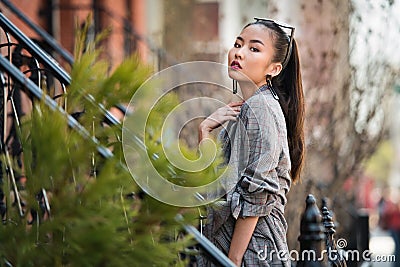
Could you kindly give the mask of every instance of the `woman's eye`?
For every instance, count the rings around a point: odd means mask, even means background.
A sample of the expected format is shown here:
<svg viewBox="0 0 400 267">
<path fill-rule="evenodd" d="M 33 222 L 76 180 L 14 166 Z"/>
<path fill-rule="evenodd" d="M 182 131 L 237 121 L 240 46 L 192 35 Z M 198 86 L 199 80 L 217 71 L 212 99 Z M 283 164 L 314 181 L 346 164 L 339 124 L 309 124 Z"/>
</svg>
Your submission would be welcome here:
<svg viewBox="0 0 400 267">
<path fill-rule="evenodd" d="M 234 46 L 236 48 L 240 48 L 240 44 L 239 43 L 235 43 Z"/>
<path fill-rule="evenodd" d="M 259 52 L 259 49 L 255 48 L 256 47 L 252 47 L 249 49 L 253 52 Z"/>
</svg>

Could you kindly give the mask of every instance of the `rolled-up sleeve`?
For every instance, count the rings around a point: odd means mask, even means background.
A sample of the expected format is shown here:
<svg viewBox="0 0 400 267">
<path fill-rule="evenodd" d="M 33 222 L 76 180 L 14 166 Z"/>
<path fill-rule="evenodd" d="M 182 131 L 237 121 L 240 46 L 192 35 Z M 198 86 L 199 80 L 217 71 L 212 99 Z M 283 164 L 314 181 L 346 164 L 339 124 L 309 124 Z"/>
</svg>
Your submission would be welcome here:
<svg viewBox="0 0 400 267">
<path fill-rule="evenodd" d="M 253 216 L 265 216 L 269 214 L 273 207 L 275 199 L 272 195 L 276 195 L 280 189 L 280 185 L 277 170 L 280 155 L 282 151 L 282 136 L 280 126 L 275 109 L 280 107 L 275 105 L 280 103 L 269 103 L 261 93 L 257 98 L 251 99 L 243 108 L 240 117 L 243 126 L 240 136 L 240 148 L 236 150 L 236 153 L 242 153 L 236 156 L 241 159 L 240 163 L 242 168 L 238 170 L 239 180 L 232 195 L 231 202 L 231 208 L 232 214 L 235 218 Z"/>
</svg>

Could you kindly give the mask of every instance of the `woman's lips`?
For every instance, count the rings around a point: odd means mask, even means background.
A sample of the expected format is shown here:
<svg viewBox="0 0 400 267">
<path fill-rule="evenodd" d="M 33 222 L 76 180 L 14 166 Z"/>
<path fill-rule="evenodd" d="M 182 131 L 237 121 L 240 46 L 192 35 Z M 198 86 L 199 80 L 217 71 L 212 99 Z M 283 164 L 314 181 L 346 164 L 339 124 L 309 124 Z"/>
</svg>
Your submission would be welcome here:
<svg viewBox="0 0 400 267">
<path fill-rule="evenodd" d="M 242 69 L 242 68 L 238 61 L 234 60 L 236 61 L 232 61 L 231 65 L 230 65 L 232 69 L 237 70 Z"/>
</svg>

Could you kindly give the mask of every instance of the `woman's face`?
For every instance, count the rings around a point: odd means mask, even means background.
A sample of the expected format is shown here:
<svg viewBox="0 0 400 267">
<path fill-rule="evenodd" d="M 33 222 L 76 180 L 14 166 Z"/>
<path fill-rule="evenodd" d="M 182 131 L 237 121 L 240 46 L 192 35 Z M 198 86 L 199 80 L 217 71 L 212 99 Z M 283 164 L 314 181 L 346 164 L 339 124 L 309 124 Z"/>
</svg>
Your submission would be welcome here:
<svg viewBox="0 0 400 267">
<path fill-rule="evenodd" d="M 274 55 L 274 50 L 270 32 L 265 26 L 256 24 L 245 27 L 236 39 L 233 48 L 230 49 L 228 54 L 229 76 L 238 81 L 245 81 L 249 79 L 259 87 L 266 83 L 266 75 L 269 74 L 273 76 L 278 75 L 282 67 L 280 63 L 271 63 Z"/>
</svg>

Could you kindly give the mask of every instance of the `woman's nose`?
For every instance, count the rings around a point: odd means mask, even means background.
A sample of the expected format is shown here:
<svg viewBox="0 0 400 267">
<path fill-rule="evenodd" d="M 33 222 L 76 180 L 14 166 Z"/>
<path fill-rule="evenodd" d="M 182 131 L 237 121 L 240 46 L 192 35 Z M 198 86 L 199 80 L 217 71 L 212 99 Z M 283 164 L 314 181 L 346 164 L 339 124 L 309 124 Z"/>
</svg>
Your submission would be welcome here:
<svg viewBox="0 0 400 267">
<path fill-rule="evenodd" d="M 241 48 L 237 48 L 235 52 L 235 59 L 241 59 L 243 57 L 243 53 L 242 46 Z"/>
</svg>

